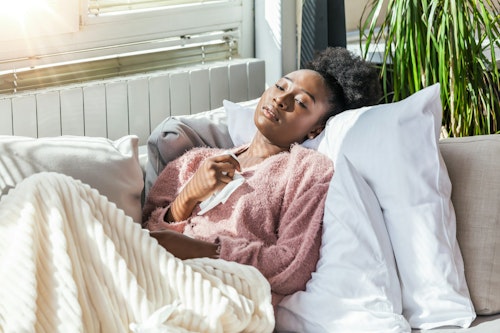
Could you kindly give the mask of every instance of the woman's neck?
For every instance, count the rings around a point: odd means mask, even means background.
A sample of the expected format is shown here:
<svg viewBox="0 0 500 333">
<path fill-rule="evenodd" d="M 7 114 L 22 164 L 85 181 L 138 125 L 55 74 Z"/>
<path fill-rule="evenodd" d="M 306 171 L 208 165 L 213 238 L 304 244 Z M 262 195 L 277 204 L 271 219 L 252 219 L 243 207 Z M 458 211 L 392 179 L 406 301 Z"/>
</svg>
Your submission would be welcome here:
<svg viewBox="0 0 500 333">
<path fill-rule="evenodd" d="M 247 149 L 241 153 L 238 157 L 240 164 L 242 168 L 247 168 L 257 164 L 269 157 L 285 151 L 289 151 L 289 146 L 288 148 L 280 147 L 271 143 L 264 137 L 258 133 L 253 139 Z"/>
</svg>

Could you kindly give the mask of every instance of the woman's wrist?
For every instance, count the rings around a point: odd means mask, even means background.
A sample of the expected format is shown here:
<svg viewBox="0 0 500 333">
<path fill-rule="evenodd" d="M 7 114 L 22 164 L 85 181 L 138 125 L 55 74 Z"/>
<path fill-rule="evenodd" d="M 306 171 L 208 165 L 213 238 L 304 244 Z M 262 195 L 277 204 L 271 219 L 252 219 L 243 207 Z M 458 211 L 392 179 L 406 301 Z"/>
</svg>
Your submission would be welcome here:
<svg viewBox="0 0 500 333">
<path fill-rule="evenodd" d="M 181 221 L 185 220 L 190 217 L 198 201 L 191 199 L 186 195 L 185 191 L 182 191 L 176 198 L 172 203 L 166 212 L 164 216 L 164 221 L 168 223 Z"/>
</svg>

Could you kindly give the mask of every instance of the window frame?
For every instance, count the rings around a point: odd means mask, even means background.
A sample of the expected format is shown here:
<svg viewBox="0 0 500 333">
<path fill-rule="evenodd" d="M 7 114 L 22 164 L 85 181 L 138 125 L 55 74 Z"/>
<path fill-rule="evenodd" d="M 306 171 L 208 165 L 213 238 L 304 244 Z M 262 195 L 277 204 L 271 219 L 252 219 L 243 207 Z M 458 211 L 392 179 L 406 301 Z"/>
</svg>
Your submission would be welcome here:
<svg viewBox="0 0 500 333">
<path fill-rule="evenodd" d="M 69 63 L 91 58 L 104 57 L 119 53 L 130 53 L 170 47 L 174 44 L 173 38 L 181 36 L 194 35 L 209 31 L 224 30 L 237 30 L 241 57 L 253 57 L 253 0 L 224 0 L 194 5 L 182 5 L 169 8 L 150 10 L 142 10 L 95 16 L 88 13 L 88 0 L 64 0 L 67 1 L 80 1 L 80 28 L 78 32 L 65 33 L 31 38 L 27 41 L 23 40 L 14 40 L 9 42 L 9 47 L 0 50 L 0 71 L 10 71 L 17 68 L 35 68 L 47 66 L 57 63 Z M 189 43 L 189 37 L 181 43 Z"/>
</svg>

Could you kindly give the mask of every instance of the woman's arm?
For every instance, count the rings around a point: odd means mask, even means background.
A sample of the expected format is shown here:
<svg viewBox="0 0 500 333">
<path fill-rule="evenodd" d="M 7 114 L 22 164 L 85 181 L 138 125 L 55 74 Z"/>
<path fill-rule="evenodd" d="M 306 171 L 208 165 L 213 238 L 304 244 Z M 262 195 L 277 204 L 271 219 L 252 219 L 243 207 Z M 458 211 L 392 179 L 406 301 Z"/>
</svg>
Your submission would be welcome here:
<svg viewBox="0 0 500 333">
<path fill-rule="evenodd" d="M 219 245 L 212 243 L 194 239 L 177 232 L 169 230 L 163 230 L 159 231 L 151 231 L 150 235 L 157 240 L 160 245 L 175 256 L 183 260 L 187 259 L 204 257 L 215 258 L 219 258 Z"/>
<path fill-rule="evenodd" d="M 204 160 L 193 176 L 172 203 L 165 215 L 164 220 L 167 222 L 183 221 L 190 217 L 197 204 L 208 198 L 217 191 L 220 190 L 232 180 L 236 170 L 240 171 L 241 169 L 238 161 L 228 154 L 224 154 L 216 156 L 210 157 Z"/>
<path fill-rule="evenodd" d="M 235 170 L 240 170 L 239 163 L 228 155 L 220 155 L 221 150 L 202 148 L 196 148 L 189 151 L 182 156 L 168 164 L 157 179 L 149 193 L 143 209 L 143 226 L 151 230 L 165 229 L 164 224 L 176 221 L 184 221 L 190 217 L 197 204 L 207 198 L 213 193 L 227 184 L 233 177 Z M 183 225 L 178 225 L 176 229 L 182 233 Z M 214 152 L 220 154 L 214 157 Z"/>
</svg>

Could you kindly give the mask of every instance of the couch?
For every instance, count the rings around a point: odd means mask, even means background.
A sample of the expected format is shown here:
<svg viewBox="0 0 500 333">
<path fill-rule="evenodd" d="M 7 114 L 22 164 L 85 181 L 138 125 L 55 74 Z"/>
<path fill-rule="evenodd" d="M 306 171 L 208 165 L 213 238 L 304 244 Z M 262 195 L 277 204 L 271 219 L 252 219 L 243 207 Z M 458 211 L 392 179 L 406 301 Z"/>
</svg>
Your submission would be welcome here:
<svg viewBox="0 0 500 333">
<path fill-rule="evenodd" d="M 154 183 L 154 174 L 162 169 L 163 165 L 193 145 L 231 147 L 236 139 L 228 123 L 234 120 L 226 113 L 227 107 L 197 115 L 167 118 L 153 133 L 147 147 L 139 147 L 137 137 L 128 136 L 116 141 L 100 138 L 61 137 L 36 139 L 0 136 L 0 179 L 1 195 L 5 195 L 15 184 L 31 174 L 43 171 L 58 171 L 83 180 L 114 200 L 117 204 L 136 220 L 140 219 L 140 205 L 144 198 L 143 184 Z M 435 328 L 431 332 L 474 332 L 489 333 L 500 331 L 500 214 L 500 173 L 496 170 L 500 159 L 500 134 L 462 138 L 442 138 L 438 144 L 452 187 L 451 198 L 456 216 L 456 235 L 463 259 L 465 275 L 471 300 L 477 316 L 469 328 Z M 253 103 L 242 103 L 236 107 L 243 108 Z M 161 145 L 166 146 L 167 156 L 161 150 Z M 198 122 L 207 116 L 211 122 Z M 115 183 L 108 180 L 119 178 Z M 149 159 L 145 150 L 149 150 Z"/>
</svg>

